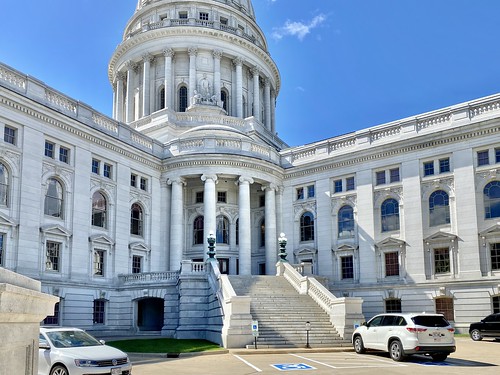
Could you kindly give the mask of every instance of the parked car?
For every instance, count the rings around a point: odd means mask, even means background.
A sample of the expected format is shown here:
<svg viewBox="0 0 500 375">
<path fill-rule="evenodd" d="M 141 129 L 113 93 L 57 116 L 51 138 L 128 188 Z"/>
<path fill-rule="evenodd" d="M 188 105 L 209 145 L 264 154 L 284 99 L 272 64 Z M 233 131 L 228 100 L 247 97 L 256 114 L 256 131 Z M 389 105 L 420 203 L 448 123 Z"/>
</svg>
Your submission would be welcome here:
<svg viewBox="0 0 500 375">
<path fill-rule="evenodd" d="M 40 327 L 39 344 L 39 360 L 38 375 L 81 375 L 88 374 L 131 375 L 132 366 L 127 354 L 115 348 L 106 345 L 81 329 L 75 328 L 48 328 Z"/>
<path fill-rule="evenodd" d="M 434 361 L 444 361 L 448 355 L 456 350 L 454 335 L 454 329 L 442 314 L 388 313 L 374 316 L 371 320 L 356 328 L 352 336 L 352 342 L 356 353 L 361 354 L 368 349 L 388 352 L 391 358 L 396 361 L 403 361 L 408 355 L 417 354 L 430 355 Z"/>
<path fill-rule="evenodd" d="M 469 328 L 469 334 L 473 341 L 479 341 L 483 339 L 483 337 L 492 337 L 496 339 L 500 339 L 500 313 L 496 313 L 487 316 L 479 322 L 472 323 Z"/>
</svg>

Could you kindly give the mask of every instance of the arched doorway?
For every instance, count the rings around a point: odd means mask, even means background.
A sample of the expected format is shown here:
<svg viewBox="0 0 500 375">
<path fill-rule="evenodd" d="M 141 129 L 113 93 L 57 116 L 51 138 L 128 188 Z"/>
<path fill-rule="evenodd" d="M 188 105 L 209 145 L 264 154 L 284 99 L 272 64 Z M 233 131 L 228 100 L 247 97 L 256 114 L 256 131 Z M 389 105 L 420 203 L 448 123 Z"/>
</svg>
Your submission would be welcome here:
<svg viewBox="0 0 500 375">
<path fill-rule="evenodd" d="M 137 326 L 140 331 L 161 331 L 164 324 L 164 300 L 160 298 L 145 298 L 137 302 Z"/>
</svg>

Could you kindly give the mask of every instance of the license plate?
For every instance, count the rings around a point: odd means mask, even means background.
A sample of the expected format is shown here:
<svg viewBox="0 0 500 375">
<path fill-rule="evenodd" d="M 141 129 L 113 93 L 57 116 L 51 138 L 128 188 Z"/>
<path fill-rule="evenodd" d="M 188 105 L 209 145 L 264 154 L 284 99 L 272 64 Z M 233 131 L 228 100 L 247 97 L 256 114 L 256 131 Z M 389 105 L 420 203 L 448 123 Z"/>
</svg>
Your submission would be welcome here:
<svg viewBox="0 0 500 375">
<path fill-rule="evenodd" d="M 435 342 L 436 341 L 441 341 L 441 333 L 439 332 L 434 332 L 433 331 L 432 336 Z"/>
<path fill-rule="evenodd" d="M 116 367 L 118 368 L 112 368 L 111 371 L 111 375 L 121 375 L 121 371 L 122 372 L 120 367 Z"/>
</svg>

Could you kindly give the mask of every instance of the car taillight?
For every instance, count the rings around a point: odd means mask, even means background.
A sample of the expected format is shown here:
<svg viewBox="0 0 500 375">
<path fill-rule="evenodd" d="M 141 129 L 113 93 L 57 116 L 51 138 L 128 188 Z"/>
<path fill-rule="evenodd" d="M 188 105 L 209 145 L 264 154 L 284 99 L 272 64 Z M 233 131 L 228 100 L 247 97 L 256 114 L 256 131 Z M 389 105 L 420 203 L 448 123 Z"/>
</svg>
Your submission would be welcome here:
<svg viewBox="0 0 500 375">
<path fill-rule="evenodd" d="M 448 328 L 447 330 L 452 333 L 454 333 L 455 329 L 454 331 L 454 328 Z"/>
<path fill-rule="evenodd" d="M 428 330 L 425 328 L 416 328 L 408 327 L 406 328 L 409 332 L 414 333 L 424 332 Z"/>
</svg>

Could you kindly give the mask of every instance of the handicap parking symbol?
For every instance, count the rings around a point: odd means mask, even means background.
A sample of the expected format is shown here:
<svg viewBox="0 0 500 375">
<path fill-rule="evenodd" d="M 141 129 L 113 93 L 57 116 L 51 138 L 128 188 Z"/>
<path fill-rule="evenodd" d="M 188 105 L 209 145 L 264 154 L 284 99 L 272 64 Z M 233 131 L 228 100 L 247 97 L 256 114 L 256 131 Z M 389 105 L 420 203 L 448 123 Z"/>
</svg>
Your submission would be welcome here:
<svg viewBox="0 0 500 375">
<path fill-rule="evenodd" d="M 270 366 L 274 367 L 280 371 L 285 371 L 304 370 L 310 370 L 317 369 L 313 367 L 306 364 L 300 363 L 298 364 L 275 364 Z"/>
</svg>

